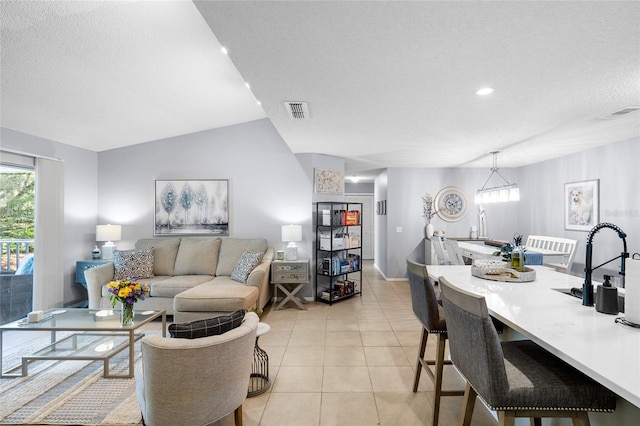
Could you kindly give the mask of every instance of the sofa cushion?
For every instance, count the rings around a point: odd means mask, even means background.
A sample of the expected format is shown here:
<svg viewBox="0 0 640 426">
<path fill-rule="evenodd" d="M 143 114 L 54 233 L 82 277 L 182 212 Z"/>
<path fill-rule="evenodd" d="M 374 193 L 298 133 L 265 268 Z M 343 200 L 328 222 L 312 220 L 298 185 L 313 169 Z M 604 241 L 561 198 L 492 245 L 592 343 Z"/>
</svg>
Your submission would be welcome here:
<svg viewBox="0 0 640 426">
<path fill-rule="evenodd" d="M 247 278 L 250 273 L 260 262 L 264 253 L 253 252 L 248 250 L 243 252 L 235 266 L 230 276 L 232 280 L 246 284 Z"/>
<path fill-rule="evenodd" d="M 248 239 L 224 238 L 222 240 L 216 273 L 215 276 L 230 276 L 242 253 L 247 250 L 255 252 L 264 253 L 268 249 L 267 239 Z"/>
<path fill-rule="evenodd" d="M 257 287 L 240 284 L 232 280 L 228 277 L 217 277 L 212 281 L 206 282 L 187 290 L 175 296 L 173 300 L 174 312 L 231 312 L 243 308 L 247 309 L 255 306 L 259 295 L 259 291 Z"/>
<path fill-rule="evenodd" d="M 200 238 L 194 237 L 192 238 L 182 238 L 180 243 L 175 261 L 174 275 L 209 275 L 214 276 L 216 272 L 221 241 L 221 238 Z"/>
<path fill-rule="evenodd" d="M 136 242 L 135 247 L 136 249 L 140 249 L 150 247 L 154 248 L 154 269 L 153 271 L 154 275 L 165 276 L 170 276 L 174 275 L 174 265 L 176 261 L 176 257 L 181 238 L 154 238 L 150 239 L 141 239 Z"/>
<path fill-rule="evenodd" d="M 163 297 L 172 298 L 184 291 L 195 287 L 214 278 L 209 275 L 184 275 L 182 276 L 175 276 L 156 282 L 149 284 L 151 291 L 150 296 L 155 297 Z"/>
<path fill-rule="evenodd" d="M 153 248 L 147 248 L 139 250 L 114 250 L 114 280 L 121 280 L 127 277 L 127 276 L 141 278 L 150 278 L 154 276 L 153 271 L 154 263 Z"/>
<path fill-rule="evenodd" d="M 207 319 L 192 321 L 188 323 L 178 324 L 173 324 L 169 325 L 169 329 L 170 335 L 174 338 L 186 338 L 191 339 L 219 335 L 238 327 L 242 322 L 245 312 L 242 308 L 228 315 L 223 315 Z"/>
</svg>

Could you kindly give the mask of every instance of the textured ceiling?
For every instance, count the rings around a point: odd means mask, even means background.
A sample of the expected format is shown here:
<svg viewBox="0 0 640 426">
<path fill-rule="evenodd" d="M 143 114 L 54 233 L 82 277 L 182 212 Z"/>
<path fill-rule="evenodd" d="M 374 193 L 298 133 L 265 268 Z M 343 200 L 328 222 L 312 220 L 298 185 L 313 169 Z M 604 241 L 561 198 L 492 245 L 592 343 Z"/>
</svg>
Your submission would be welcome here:
<svg viewBox="0 0 640 426">
<path fill-rule="evenodd" d="M 98 151 L 268 117 L 295 154 L 313 152 L 345 157 L 348 174 L 372 175 L 385 167 L 491 167 L 489 151 L 500 150 L 499 166 L 518 167 L 640 135 L 640 115 L 638 111 L 608 121 L 601 117 L 630 106 L 640 106 L 640 2 L 577 2 L 453 2 L 362 2 L 358 1 L 318 2 L 153 1 L 141 2 L 18 2 L 4 1 L 0 4 L 2 16 L 2 126 Z M 310 120 L 290 120 L 284 101 L 307 101 Z M 476 89 L 491 85 L 496 93 L 486 97 L 475 96 Z M 229 57 L 220 53 L 220 43 L 229 49 Z"/>
</svg>

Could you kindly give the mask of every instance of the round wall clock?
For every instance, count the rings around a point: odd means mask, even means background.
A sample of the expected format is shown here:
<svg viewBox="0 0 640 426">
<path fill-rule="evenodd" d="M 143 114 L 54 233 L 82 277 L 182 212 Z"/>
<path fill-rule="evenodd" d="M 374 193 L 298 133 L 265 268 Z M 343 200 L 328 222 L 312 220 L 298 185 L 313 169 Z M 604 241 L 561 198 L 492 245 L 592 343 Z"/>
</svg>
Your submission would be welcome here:
<svg viewBox="0 0 640 426">
<path fill-rule="evenodd" d="M 443 188 L 437 194 L 434 201 L 438 216 L 445 221 L 450 222 L 458 221 L 464 217 L 468 208 L 468 202 L 464 193 L 460 188 L 453 186 Z"/>
</svg>

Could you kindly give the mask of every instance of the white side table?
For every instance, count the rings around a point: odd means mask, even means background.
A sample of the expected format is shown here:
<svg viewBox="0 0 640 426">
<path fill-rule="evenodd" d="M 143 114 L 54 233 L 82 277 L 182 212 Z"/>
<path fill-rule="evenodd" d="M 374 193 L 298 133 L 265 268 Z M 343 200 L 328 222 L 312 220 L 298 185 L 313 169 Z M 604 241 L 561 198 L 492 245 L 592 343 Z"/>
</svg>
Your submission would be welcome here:
<svg viewBox="0 0 640 426">
<path fill-rule="evenodd" d="M 256 335 L 256 341 L 254 351 L 254 357 L 247 396 L 250 397 L 256 396 L 267 391 L 270 385 L 269 372 L 269 363 L 268 354 L 263 349 L 259 347 L 258 342 L 259 337 L 269 332 L 271 327 L 265 323 L 259 322 Z"/>
</svg>

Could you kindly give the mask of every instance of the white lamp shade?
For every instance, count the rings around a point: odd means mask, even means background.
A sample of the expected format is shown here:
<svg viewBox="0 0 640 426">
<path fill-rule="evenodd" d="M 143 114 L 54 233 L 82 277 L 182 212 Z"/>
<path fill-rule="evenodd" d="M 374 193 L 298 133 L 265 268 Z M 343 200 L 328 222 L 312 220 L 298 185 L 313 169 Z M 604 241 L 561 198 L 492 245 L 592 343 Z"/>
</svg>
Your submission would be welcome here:
<svg viewBox="0 0 640 426">
<path fill-rule="evenodd" d="M 302 241 L 302 225 L 283 225 L 282 228 L 282 242 L 295 242 Z"/>
<path fill-rule="evenodd" d="M 107 225 L 96 225 L 96 241 L 119 241 L 121 238 L 121 225 Z"/>
</svg>

